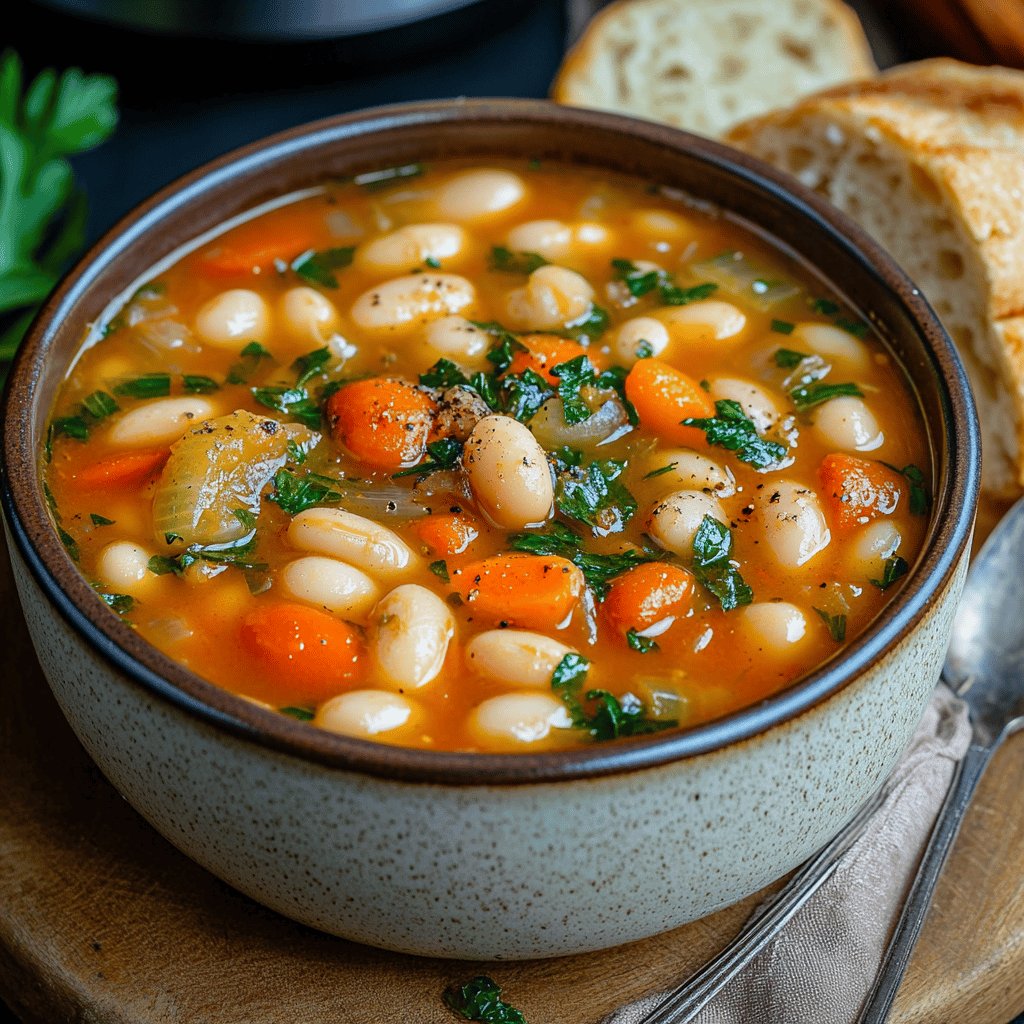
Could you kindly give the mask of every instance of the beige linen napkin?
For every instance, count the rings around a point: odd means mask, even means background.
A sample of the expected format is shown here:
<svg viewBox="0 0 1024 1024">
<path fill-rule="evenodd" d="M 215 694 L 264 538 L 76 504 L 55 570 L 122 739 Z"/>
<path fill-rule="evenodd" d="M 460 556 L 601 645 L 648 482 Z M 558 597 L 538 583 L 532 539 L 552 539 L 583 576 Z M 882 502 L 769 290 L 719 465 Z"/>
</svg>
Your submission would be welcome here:
<svg viewBox="0 0 1024 1024">
<path fill-rule="evenodd" d="M 873 981 L 890 934 L 958 762 L 970 743 L 970 729 L 965 706 L 940 682 L 913 739 L 893 774 L 891 792 L 864 832 L 843 858 L 835 872 L 760 955 L 695 1018 L 696 1024 L 844 1024 L 854 1021 Z M 636 1024 L 659 1003 L 659 994 L 628 1005 L 608 1016 L 602 1024 Z"/>
</svg>

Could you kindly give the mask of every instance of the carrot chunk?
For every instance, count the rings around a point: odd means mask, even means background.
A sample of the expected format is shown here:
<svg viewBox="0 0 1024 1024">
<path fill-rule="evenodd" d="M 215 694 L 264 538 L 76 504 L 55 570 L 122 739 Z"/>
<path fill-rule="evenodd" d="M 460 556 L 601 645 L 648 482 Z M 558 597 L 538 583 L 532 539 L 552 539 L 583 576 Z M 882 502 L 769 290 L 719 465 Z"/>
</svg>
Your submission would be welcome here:
<svg viewBox="0 0 1024 1024">
<path fill-rule="evenodd" d="M 111 457 L 83 467 L 72 474 L 71 479 L 75 485 L 84 489 L 124 489 L 140 487 L 154 477 L 163 467 L 170 455 L 170 448 L 133 452 Z"/>
<path fill-rule="evenodd" d="M 433 514 L 417 521 L 414 528 L 421 541 L 434 553 L 451 555 L 464 553 L 479 535 L 479 531 L 475 522 L 469 515 L 455 513 L 453 514 Z"/>
<path fill-rule="evenodd" d="M 652 562 L 636 566 L 612 580 L 601 609 L 603 615 L 618 632 L 624 634 L 631 628 L 640 631 L 671 617 L 677 617 L 687 610 L 693 582 L 692 574 L 677 566 L 665 563 Z"/>
<path fill-rule="evenodd" d="M 474 617 L 498 624 L 514 625 L 532 629 L 555 629 L 569 616 L 579 599 L 583 589 L 583 574 L 573 563 L 561 557 L 513 553 L 493 556 L 470 563 L 452 573 L 452 585 L 466 603 Z"/>
<path fill-rule="evenodd" d="M 277 259 L 289 262 L 315 245 L 318 241 L 309 225 L 285 223 L 266 223 L 260 219 L 236 229 L 198 256 L 198 269 L 206 276 L 219 278 L 250 274 L 257 268 L 265 271 Z"/>
<path fill-rule="evenodd" d="M 281 686 L 281 701 L 305 701 L 316 703 L 353 686 L 361 680 L 365 671 L 363 644 L 355 628 L 325 612 L 296 603 L 278 603 L 259 606 L 246 615 L 242 622 L 239 636 L 243 647 L 262 664 Z"/>
<path fill-rule="evenodd" d="M 332 435 L 360 460 L 376 468 L 393 469 L 414 465 L 424 454 L 435 412 L 435 404 L 429 396 L 407 382 L 389 378 L 372 378 L 349 384 L 330 397 L 326 409 Z"/>
<path fill-rule="evenodd" d="M 666 441 L 691 447 L 706 447 L 706 435 L 696 427 L 683 426 L 682 421 L 688 417 L 705 418 L 715 416 L 715 407 L 711 396 L 691 377 L 660 360 L 649 358 L 639 360 L 630 371 L 625 382 L 626 397 L 635 407 L 642 427 L 650 430 Z"/>
<path fill-rule="evenodd" d="M 535 334 L 523 336 L 520 340 L 527 348 L 527 352 L 519 351 L 514 355 L 507 372 L 511 374 L 520 374 L 529 368 L 545 379 L 548 383 L 557 384 L 559 379 L 550 372 L 552 368 L 585 354 L 589 355 L 588 350 L 577 343 L 554 335 Z"/>
<path fill-rule="evenodd" d="M 892 514 L 897 508 L 902 492 L 899 475 L 881 462 L 835 453 L 825 457 L 819 467 L 819 477 L 826 506 L 831 524 L 840 532 L 848 531 L 883 516 Z"/>
</svg>

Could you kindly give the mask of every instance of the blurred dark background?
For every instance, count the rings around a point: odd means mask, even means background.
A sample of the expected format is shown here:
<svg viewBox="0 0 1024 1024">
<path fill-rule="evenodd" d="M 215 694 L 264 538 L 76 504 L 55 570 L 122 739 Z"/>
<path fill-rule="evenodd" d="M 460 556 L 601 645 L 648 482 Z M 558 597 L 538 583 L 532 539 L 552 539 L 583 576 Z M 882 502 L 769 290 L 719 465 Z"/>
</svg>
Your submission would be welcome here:
<svg viewBox="0 0 1024 1024">
<path fill-rule="evenodd" d="M 206 28 L 203 36 L 139 31 L 95 21 L 36 3 L 18 5 L 18 19 L 5 19 L 2 47 L 12 46 L 23 58 L 28 76 L 47 66 L 113 74 L 120 82 L 122 121 L 114 137 L 100 149 L 76 159 L 75 168 L 90 200 L 89 236 L 92 241 L 150 193 L 207 160 L 259 137 L 314 119 L 380 104 L 462 95 L 544 97 L 564 52 L 567 26 L 566 0 L 479 0 L 450 13 L 398 28 L 345 38 L 278 41 L 217 38 Z M 903 12 L 908 9 L 884 0 L 854 0 L 882 66 L 943 52 L 947 48 L 933 24 Z M 171 5 L 149 0 L 137 9 L 158 11 Z M 0 1003 L 0 1024 L 16 1021 Z M 586 7 L 586 0 L 568 0 L 568 6 Z"/>
</svg>

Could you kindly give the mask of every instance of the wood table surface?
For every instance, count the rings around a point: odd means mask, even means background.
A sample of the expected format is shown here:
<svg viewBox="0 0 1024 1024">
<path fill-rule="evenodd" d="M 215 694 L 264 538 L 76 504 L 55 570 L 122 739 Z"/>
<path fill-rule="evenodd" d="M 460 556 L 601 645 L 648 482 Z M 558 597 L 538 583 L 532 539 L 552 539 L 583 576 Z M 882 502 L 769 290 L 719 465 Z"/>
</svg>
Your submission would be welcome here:
<svg viewBox="0 0 1024 1024">
<path fill-rule="evenodd" d="M 516 964 L 481 965 L 422 959 L 387 953 L 325 936 L 265 910 L 212 877 L 165 842 L 120 798 L 87 757 L 59 712 L 37 664 L 18 606 L 5 549 L 0 546 L 0 683 L 0 994 L 28 1024 L 70 1021 L 106 1024 L 439 1024 L 454 1020 L 440 1002 L 443 987 L 486 969 L 532 1024 L 595 1024 L 616 1005 L 670 985 L 720 948 L 736 931 L 758 898 L 663 936 L 611 951 L 572 958 Z M 893 1024 L 1004 1024 L 1024 1007 L 1024 745 L 1011 740 L 985 778 L 943 879 L 892 1018 Z"/>
</svg>

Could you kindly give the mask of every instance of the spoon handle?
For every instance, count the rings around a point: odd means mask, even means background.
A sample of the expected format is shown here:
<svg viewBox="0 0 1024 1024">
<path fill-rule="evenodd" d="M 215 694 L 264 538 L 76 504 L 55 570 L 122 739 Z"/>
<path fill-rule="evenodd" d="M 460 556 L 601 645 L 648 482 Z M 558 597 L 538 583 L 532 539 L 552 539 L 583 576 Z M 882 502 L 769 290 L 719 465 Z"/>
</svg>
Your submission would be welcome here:
<svg viewBox="0 0 1024 1024">
<path fill-rule="evenodd" d="M 925 850 L 915 878 L 885 954 L 878 975 L 857 1020 L 857 1024 L 885 1024 L 901 981 L 921 931 L 940 874 L 958 833 L 974 792 L 998 745 L 998 740 L 989 747 L 973 743 L 959 764 Z"/>
</svg>

